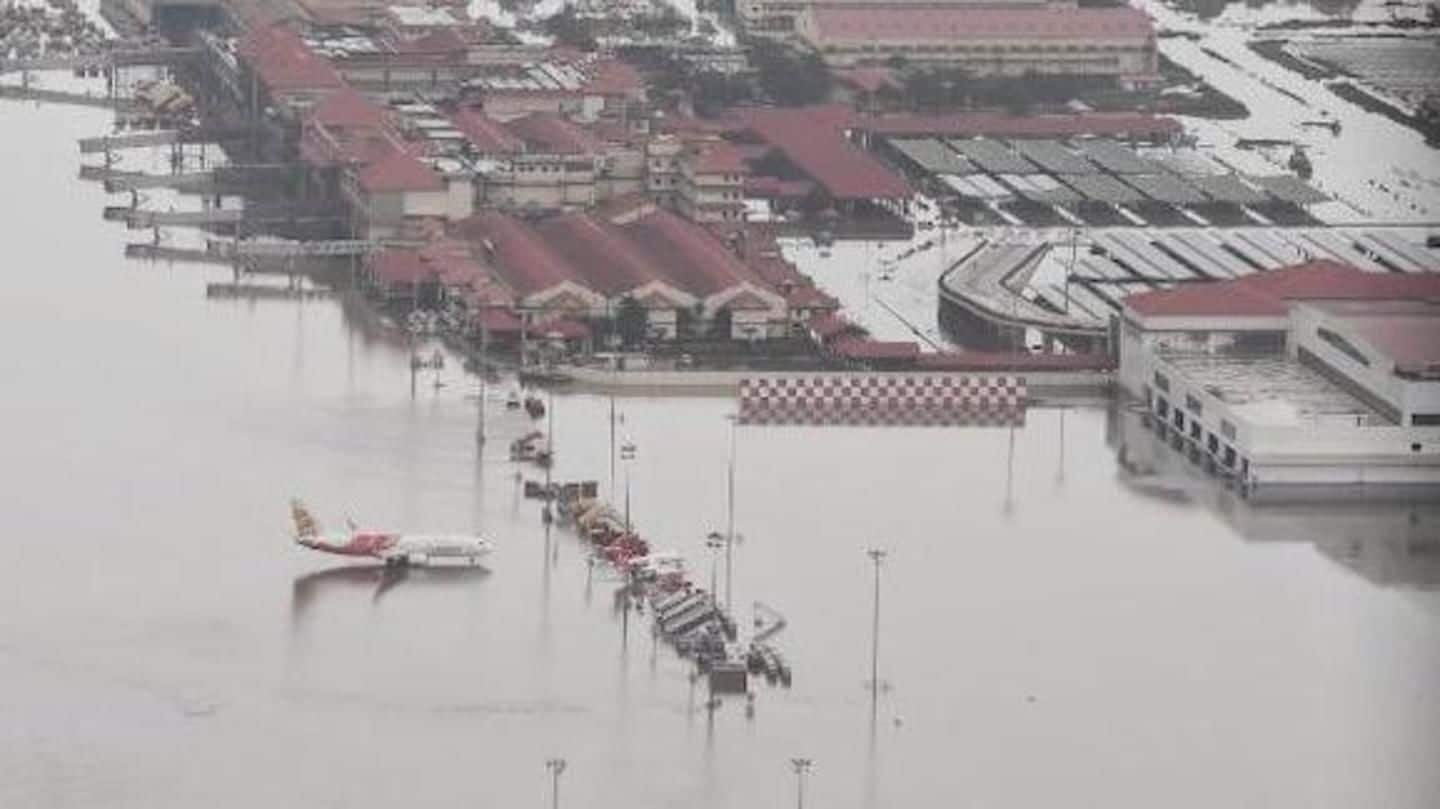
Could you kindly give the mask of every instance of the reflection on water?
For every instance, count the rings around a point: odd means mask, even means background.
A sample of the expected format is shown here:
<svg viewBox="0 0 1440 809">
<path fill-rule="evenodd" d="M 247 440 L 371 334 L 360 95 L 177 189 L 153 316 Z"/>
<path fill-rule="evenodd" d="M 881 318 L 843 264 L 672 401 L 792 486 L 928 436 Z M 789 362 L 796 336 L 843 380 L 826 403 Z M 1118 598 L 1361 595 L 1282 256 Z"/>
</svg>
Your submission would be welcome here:
<svg viewBox="0 0 1440 809">
<path fill-rule="evenodd" d="M 1423 491 L 1371 492 L 1364 500 L 1339 498 L 1297 491 L 1258 500 L 1241 496 L 1238 490 L 1207 474 L 1164 440 L 1141 410 L 1116 407 L 1111 416 L 1109 442 L 1115 448 L 1122 482 L 1131 490 L 1156 499 L 1178 504 L 1197 503 L 1221 516 L 1247 542 L 1301 542 L 1313 544 L 1320 553 L 1378 586 L 1440 591 L 1440 492 L 1428 489 Z"/>
<path fill-rule="evenodd" d="M 430 588 L 471 585 L 490 575 L 490 571 L 483 566 L 436 566 L 418 567 L 402 565 L 370 564 L 344 564 L 296 576 L 292 585 L 291 608 L 292 626 L 299 624 L 317 601 L 334 594 L 346 591 L 370 592 L 371 603 L 378 603 L 388 593 L 403 583 L 413 586 Z"/>
</svg>

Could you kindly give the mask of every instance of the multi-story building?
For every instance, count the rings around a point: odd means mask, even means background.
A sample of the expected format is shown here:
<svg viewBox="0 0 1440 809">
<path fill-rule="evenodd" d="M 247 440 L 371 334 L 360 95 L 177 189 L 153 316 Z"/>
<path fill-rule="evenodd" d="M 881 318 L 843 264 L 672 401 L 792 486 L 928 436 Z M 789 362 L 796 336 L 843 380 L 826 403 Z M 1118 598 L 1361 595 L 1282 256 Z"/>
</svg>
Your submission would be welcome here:
<svg viewBox="0 0 1440 809">
<path fill-rule="evenodd" d="M 747 33 L 756 36 L 775 38 L 789 38 L 795 35 L 800 18 L 813 9 L 824 7 L 849 7 L 862 6 L 894 8 L 902 3 L 883 3 L 878 0 L 735 0 L 736 15 Z M 1075 7 L 1075 0 L 909 0 L 902 4 L 935 8 L 966 7 L 975 8 L 998 8 Z"/>
<path fill-rule="evenodd" d="M 1127 84 L 1154 82 L 1158 76 L 1158 56 L 1154 26 L 1145 11 L 1127 6 L 1098 8 L 1035 7 L 1003 8 L 907 3 L 878 6 L 843 4 L 812 5 L 796 18 L 795 33 L 834 67 L 884 64 L 898 57 L 910 63 L 962 68 L 972 75 L 1020 77 L 1030 74 L 1113 77 Z"/>
<path fill-rule="evenodd" d="M 1124 389 L 1144 402 L 1154 424 L 1180 450 L 1251 491 L 1320 486 L 1360 492 L 1371 486 L 1440 485 L 1440 274 L 1395 275 L 1367 273 L 1345 265 L 1322 261 L 1219 283 L 1189 285 L 1129 297 L 1121 314 L 1120 377 Z"/>
<path fill-rule="evenodd" d="M 745 206 L 744 183 L 749 171 L 738 148 L 722 140 L 696 142 L 682 152 L 680 162 L 678 209 L 687 218 L 700 223 L 731 223 L 744 221 Z"/>
</svg>

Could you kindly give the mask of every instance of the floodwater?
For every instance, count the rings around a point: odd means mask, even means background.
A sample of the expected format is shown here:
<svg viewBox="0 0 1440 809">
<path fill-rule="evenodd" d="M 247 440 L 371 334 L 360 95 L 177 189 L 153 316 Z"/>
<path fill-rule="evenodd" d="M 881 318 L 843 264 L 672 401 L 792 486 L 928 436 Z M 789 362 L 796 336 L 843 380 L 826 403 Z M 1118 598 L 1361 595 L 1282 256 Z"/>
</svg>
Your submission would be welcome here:
<svg viewBox="0 0 1440 809">
<path fill-rule="evenodd" d="M 563 807 L 786 807 L 795 799 L 789 757 L 813 758 L 807 805 L 826 807 L 1109 805 L 1431 808 L 1440 792 L 1440 601 L 1435 504 L 1259 511 L 1191 476 L 1177 498 L 1163 452 L 1150 465 L 1160 498 L 1122 483 L 1118 458 L 1137 466 L 1149 440 L 1131 416 L 1093 405 L 1031 410 L 1023 429 L 738 428 L 734 595 L 743 625 L 757 599 L 783 612 L 790 626 L 777 638 L 797 676 L 789 691 L 759 684 L 753 719 L 732 699 L 709 712 L 684 663 L 652 640 L 643 615 L 624 620 L 613 609 L 614 580 L 586 564 L 584 546 L 562 529 L 547 535 L 504 455 L 505 439 L 530 427 L 489 392 L 484 452 L 476 454 L 477 386 L 452 363 L 411 397 L 407 348 L 338 302 L 207 301 L 203 286 L 226 272 L 124 260 L 124 228 L 100 220 L 103 192 L 77 180 L 75 138 L 104 131 L 102 113 L 0 103 L 7 267 L 0 320 L 0 446 L 5 447 L 0 530 L 10 548 L 0 578 L 0 807 L 541 806 L 547 797 L 546 757 L 564 756 Z M 638 451 L 628 476 L 636 522 L 659 546 L 688 553 L 701 581 L 708 575 L 702 536 L 723 525 L 730 400 L 644 397 L 616 403 Z M 398 580 L 291 546 L 285 501 L 303 495 L 326 522 L 488 532 L 500 546 L 484 571 L 416 571 Z M 560 479 L 591 477 L 610 487 L 606 398 L 574 394 L 554 398 Z M 883 571 L 879 699 L 869 701 L 871 569 L 862 549 L 878 543 L 891 551 Z"/>
</svg>

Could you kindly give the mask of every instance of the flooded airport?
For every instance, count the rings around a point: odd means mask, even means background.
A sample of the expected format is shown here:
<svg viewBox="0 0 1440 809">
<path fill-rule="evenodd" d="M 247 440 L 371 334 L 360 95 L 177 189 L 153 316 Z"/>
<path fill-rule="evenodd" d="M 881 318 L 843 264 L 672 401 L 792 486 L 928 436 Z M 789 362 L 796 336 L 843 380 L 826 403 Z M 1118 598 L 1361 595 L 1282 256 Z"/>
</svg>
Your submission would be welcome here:
<svg viewBox="0 0 1440 809">
<path fill-rule="evenodd" d="M 504 405 L 512 380 L 481 386 L 453 360 L 411 382 L 411 346 L 342 299 L 207 300 L 205 282 L 229 279 L 228 269 L 128 261 L 123 228 L 99 219 L 104 193 L 76 179 L 75 139 L 104 129 L 105 113 L 4 101 L 3 209 L 9 245 L 0 329 L 5 493 L 0 528 L 11 549 L 0 572 L 0 805 L 17 807 L 540 806 L 550 795 L 546 759 L 563 756 L 566 806 L 783 807 L 794 800 L 793 757 L 813 760 L 805 798 L 820 808 L 1056 805 L 1434 807 L 1440 784 L 1440 504 L 1414 499 L 1359 505 L 1249 503 L 1190 465 L 1124 405 L 1078 399 L 1031 403 L 1020 427 L 732 427 L 733 397 L 617 397 L 617 430 L 634 452 L 613 460 L 609 396 L 559 391 L 551 399 L 557 480 L 593 479 L 615 503 L 628 497 L 636 525 L 659 548 L 683 553 L 701 580 L 714 564 L 704 538 L 725 525 L 732 428 L 736 479 L 733 603 L 743 624 L 757 601 L 783 615 L 792 686 L 756 685 L 753 712 L 742 697 L 712 701 L 692 667 L 652 635 L 650 613 L 617 608 L 618 579 L 569 528 L 546 523 L 505 449 L 531 422 Z M 288 498 L 303 497 L 323 523 L 485 533 L 498 546 L 482 567 L 396 571 L 309 553 L 290 542 Z M 873 569 L 865 548 L 885 547 L 876 692 L 870 690 Z"/>
</svg>

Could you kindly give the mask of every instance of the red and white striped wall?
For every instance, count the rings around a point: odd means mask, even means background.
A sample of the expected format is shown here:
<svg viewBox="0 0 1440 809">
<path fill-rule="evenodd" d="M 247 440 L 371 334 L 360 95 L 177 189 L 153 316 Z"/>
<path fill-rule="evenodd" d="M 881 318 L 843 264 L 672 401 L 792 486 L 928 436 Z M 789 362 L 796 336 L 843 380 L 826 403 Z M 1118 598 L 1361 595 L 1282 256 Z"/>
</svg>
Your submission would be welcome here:
<svg viewBox="0 0 1440 809">
<path fill-rule="evenodd" d="M 766 375 L 741 379 L 739 394 L 739 416 L 742 424 L 800 424 L 994 426 L 1019 426 L 1024 424 L 1026 389 L 1024 377 L 952 374 L 895 373 L 824 373 L 820 374 Z"/>
</svg>

